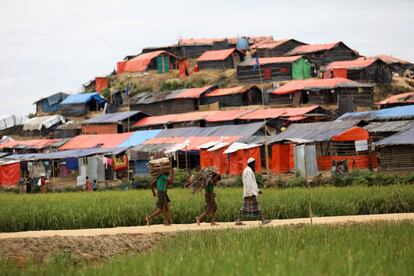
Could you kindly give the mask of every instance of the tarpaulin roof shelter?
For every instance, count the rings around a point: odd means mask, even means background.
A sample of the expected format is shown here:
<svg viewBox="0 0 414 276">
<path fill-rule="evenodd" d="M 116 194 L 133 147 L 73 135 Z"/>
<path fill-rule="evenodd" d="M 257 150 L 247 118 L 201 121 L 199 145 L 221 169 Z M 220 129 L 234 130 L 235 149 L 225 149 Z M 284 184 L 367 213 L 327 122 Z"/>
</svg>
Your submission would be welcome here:
<svg viewBox="0 0 414 276">
<path fill-rule="evenodd" d="M 210 122 L 222 122 L 233 121 L 239 119 L 241 119 L 243 115 L 248 114 L 252 112 L 252 110 L 229 110 L 227 111 L 220 111 L 212 112 L 208 115 L 206 116 L 205 121 Z"/>
<path fill-rule="evenodd" d="M 92 148 L 112 148 L 117 147 L 129 138 L 133 133 L 121 133 L 119 134 L 108 134 L 86 135 L 80 135 L 73 138 L 66 143 L 66 144 L 59 148 L 59 150 L 79 149 Z"/>
<path fill-rule="evenodd" d="M 335 42 L 337 43 L 323 44 L 301 45 L 286 53 L 287 56 L 302 55 L 304 56 L 316 64 L 321 65 L 325 65 L 331 62 L 335 61 L 352 60 L 358 58 L 359 56 L 358 52 L 352 49 L 342 42 Z"/>
<path fill-rule="evenodd" d="M 132 59 L 127 61 L 123 72 L 142 72 L 147 70 L 152 60 L 157 57 L 163 55 L 167 55 L 171 57 L 177 58 L 176 56 L 166 51 L 160 50 L 162 51 L 157 51 L 141 54 Z"/>
<path fill-rule="evenodd" d="M 133 125 L 134 128 L 169 124 L 174 123 L 205 120 L 207 122 L 219 122 L 232 121 L 237 119 L 240 120 L 251 120 L 268 119 L 270 118 L 275 119 L 281 117 L 295 117 L 306 114 L 321 107 L 315 105 L 314 105 L 314 106 L 295 108 L 285 108 L 255 109 L 237 110 L 215 111 L 194 112 L 178 114 L 173 114 L 157 116 L 152 116 L 144 118 Z"/>
<path fill-rule="evenodd" d="M 173 94 L 168 95 L 166 98 L 167 99 L 180 99 L 189 98 L 196 99 L 201 98 L 199 97 L 210 89 L 214 87 L 213 85 L 208 85 L 210 86 L 206 86 L 197 88 L 189 88 L 181 90 L 179 90 L 179 93 L 173 95 Z"/>
<path fill-rule="evenodd" d="M 380 147 L 384 146 L 401 145 L 414 145 L 414 128 L 410 128 L 406 130 L 398 133 L 379 141 L 375 143 L 375 145 Z"/>
<path fill-rule="evenodd" d="M 78 158 L 92 155 L 103 154 L 110 154 L 117 155 L 127 150 L 127 147 L 118 147 L 116 148 L 99 148 L 85 149 L 69 150 L 47 153 L 37 153 L 21 154 L 17 154 L 11 155 L 6 157 L 6 159 L 15 160 L 25 161 L 38 160 L 52 160 L 70 158 Z"/>
<path fill-rule="evenodd" d="M 334 78 L 330 79 L 317 79 L 299 80 L 295 80 L 291 81 L 280 87 L 272 91 L 272 94 L 281 95 L 294 93 L 301 90 L 306 90 L 315 91 L 328 89 L 332 89 L 340 87 L 367 87 L 373 85 L 368 85 L 342 78 Z"/>
<path fill-rule="evenodd" d="M 343 43 L 341 42 L 335 42 L 337 43 L 322 44 L 318 44 L 302 45 L 295 48 L 288 53 L 290 55 L 296 55 L 300 54 L 317 52 L 322 51 L 329 50 L 334 48 L 340 44 L 338 43 Z"/>
<path fill-rule="evenodd" d="M 60 142 L 64 140 L 65 139 L 44 139 L 24 140 L 17 140 L 9 139 L 4 142 L 0 144 L 0 149 L 9 148 L 26 148 L 39 149 L 43 149 L 49 147 L 53 147 L 54 145 L 55 144 Z"/>
<path fill-rule="evenodd" d="M 377 57 L 386 63 L 391 64 L 397 63 L 406 64 L 412 64 L 411 62 L 398 58 L 392 56 L 386 55 L 379 55 L 375 57 Z"/>
<path fill-rule="evenodd" d="M 379 59 L 375 57 L 361 57 L 355 60 L 343 61 L 336 61 L 331 63 L 326 66 L 326 69 L 335 69 L 339 68 L 352 69 L 357 70 L 355 69 L 360 69 L 365 68 L 371 65 L 376 62 Z"/>
<path fill-rule="evenodd" d="M 247 89 L 242 86 L 235 86 L 237 87 L 225 88 L 218 88 L 206 94 L 207 97 L 209 97 L 224 96 L 238 94 L 246 92 L 249 89 Z"/>
<path fill-rule="evenodd" d="M 290 125 L 285 131 L 269 139 L 269 143 L 273 143 L 291 139 L 305 139 L 305 140 L 318 142 L 327 141 L 331 140 L 334 136 L 338 135 L 354 127 L 357 124 L 353 121 L 341 122 L 320 122 L 316 123 L 294 124 Z M 358 138 L 354 140 L 359 140 Z"/>
<path fill-rule="evenodd" d="M 70 95 L 67 94 L 62 92 L 59 92 L 54 94 L 47 97 L 42 98 L 36 101 L 34 104 L 36 104 L 36 111 L 38 114 L 43 113 L 50 113 L 57 112 L 59 108 L 59 103 L 60 103 L 66 98 Z"/>
<path fill-rule="evenodd" d="M 128 147 L 135 146 L 141 143 L 150 138 L 154 137 L 159 134 L 162 130 L 144 130 L 142 131 L 130 132 L 126 133 L 110 134 L 84 135 L 80 135 L 73 138 L 66 143 L 66 144 L 59 148 L 59 150 L 84 149 L 93 148 L 106 148 Z"/>
<path fill-rule="evenodd" d="M 406 106 L 401 106 L 371 111 L 346 113 L 338 118 L 336 121 L 359 120 L 371 121 L 394 120 L 414 119 L 414 105 L 408 105 Z"/>
<path fill-rule="evenodd" d="M 91 101 L 94 100 L 98 103 L 96 104 L 104 104 L 106 101 L 99 93 L 95 92 L 91 93 L 86 93 L 70 95 L 59 104 L 63 105 L 82 104 L 86 104 Z"/>
<path fill-rule="evenodd" d="M 414 104 L 414 92 L 406 92 L 408 93 L 403 93 L 395 95 L 393 95 L 375 104 L 380 105 L 384 105 L 403 104 Z"/>
<path fill-rule="evenodd" d="M 81 123 L 83 124 L 95 124 L 114 123 L 118 123 L 123 121 L 139 113 L 139 111 L 128 111 L 126 112 L 119 112 L 115 113 L 105 114 L 86 120 Z"/>
<path fill-rule="evenodd" d="M 238 39 L 240 39 L 237 37 L 230 37 L 226 38 L 183 38 L 179 40 L 178 45 L 203 45 L 212 44 L 215 42 L 226 40 L 230 43 L 232 44 L 236 44 Z M 247 36 L 248 40 L 252 43 L 256 43 L 260 41 L 264 41 L 273 40 L 273 36 Z"/>
<path fill-rule="evenodd" d="M 0 115 L 0 130 L 2 130 L 10 128 L 20 124 L 22 123 L 18 121 L 15 115 Z"/>
<path fill-rule="evenodd" d="M 87 93 L 72 95 L 69 96 L 64 100 L 60 103 L 60 107 L 59 112 L 66 116 L 81 116 L 90 111 L 97 111 L 105 105 L 106 101 L 101 95 L 96 92 Z"/>
<path fill-rule="evenodd" d="M 23 131 L 30 130 L 35 130 L 48 129 L 54 126 L 59 123 L 64 123 L 65 121 L 64 117 L 60 115 L 50 115 L 52 116 L 48 116 L 34 117 L 24 122 L 23 127 Z"/>
<path fill-rule="evenodd" d="M 256 56 L 261 57 L 276 57 L 285 55 L 287 53 L 298 46 L 302 45 L 306 45 L 306 43 L 301 42 L 294 39 L 284 39 L 280 40 L 276 40 L 262 41 L 255 44 L 251 47 L 253 53 L 256 52 Z"/>
<path fill-rule="evenodd" d="M 58 93 L 53 94 L 47 97 L 40 98 L 40 99 L 34 102 L 34 104 L 35 104 L 41 101 L 46 100 L 47 100 L 49 105 L 53 105 L 59 103 L 67 97 L 70 95 L 62 92 L 58 92 Z"/>
<path fill-rule="evenodd" d="M 237 52 L 242 55 L 244 56 L 245 54 L 235 48 L 230 48 L 232 49 L 214 50 L 204 52 L 201 56 L 197 58 L 197 62 L 206 61 L 220 61 L 224 60 L 230 56 L 234 53 Z"/>
</svg>

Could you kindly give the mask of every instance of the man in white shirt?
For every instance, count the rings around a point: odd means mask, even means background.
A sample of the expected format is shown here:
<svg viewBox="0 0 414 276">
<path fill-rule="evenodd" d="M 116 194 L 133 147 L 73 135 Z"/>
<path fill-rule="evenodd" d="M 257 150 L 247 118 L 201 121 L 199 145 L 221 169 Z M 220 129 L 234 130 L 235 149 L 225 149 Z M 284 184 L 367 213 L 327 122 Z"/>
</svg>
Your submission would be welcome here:
<svg viewBox="0 0 414 276">
<path fill-rule="evenodd" d="M 249 216 L 260 217 L 263 225 L 270 223 L 272 221 L 264 219 L 264 217 L 260 205 L 257 199 L 259 194 L 261 194 L 261 192 L 258 188 L 254 172 L 255 170 L 255 159 L 251 157 L 247 160 L 247 165 L 243 172 L 242 178 L 243 186 L 243 198 L 244 200 L 243 205 L 240 211 L 236 221 L 236 225 L 245 225 L 241 221 L 241 216 Z"/>
</svg>

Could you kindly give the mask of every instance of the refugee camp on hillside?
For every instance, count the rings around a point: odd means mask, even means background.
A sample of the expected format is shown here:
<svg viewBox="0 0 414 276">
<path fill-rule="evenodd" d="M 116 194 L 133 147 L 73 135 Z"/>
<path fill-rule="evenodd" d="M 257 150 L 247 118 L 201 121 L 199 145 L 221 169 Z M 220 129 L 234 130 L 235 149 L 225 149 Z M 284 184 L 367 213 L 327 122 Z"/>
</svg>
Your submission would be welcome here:
<svg viewBox="0 0 414 276">
<path fill-rule="evenodd" d="M 0 166 L 0 275 L 324 275 L 414 275 L 414 103 L 414 38 L 412 34 L 414 2 L 406 0 L 396 1 L 236 1 L 111 1 L 104 3 L 93 0 L 80 3 L 73 1 L 5 1 L 0 12 Z"/>
</svg>

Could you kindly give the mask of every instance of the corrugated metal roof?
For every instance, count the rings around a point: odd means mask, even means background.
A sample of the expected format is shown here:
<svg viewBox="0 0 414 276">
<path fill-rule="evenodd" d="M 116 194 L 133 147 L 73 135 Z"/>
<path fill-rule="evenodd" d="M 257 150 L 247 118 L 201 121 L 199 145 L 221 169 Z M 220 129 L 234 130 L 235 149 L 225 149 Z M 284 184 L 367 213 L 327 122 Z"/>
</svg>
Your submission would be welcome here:
<svg viewBox="0 0 414 276">
<path fill-rule="evenodd" d="M 397 63 L 406 64 L 412 64 L 411 62 L 404 60 L 402 60 L 402 59 L 387 55 L 378 55 L 377 57 L 386 63 L 391 64 Z"/>
<path fill-rule="evenodd" d="M 414 92 L 406 92 L 408 93 L 403 93 L 395 95 L 393 95 L 377 103 L 378 104 L 380 105 L 389 104 L 401 103 L 414 104 Z"/>
<path fill-rule="evenodd" d="M 106 101 L 99 93 L 95 92 L 91 93 L 84 93 L 80 94 L 70 95 L 66 98 L 60 103 L 61 105 L 72 104 L 85 104 L 90 101 L 93 100 L 95 100 L 98 104 L 102 104 L 106 102 Z"/>
<path fill-rule="evenodd" d="M 212 91 L 205 95 L 208 97 L 223 96 L 238 94 L 240 94 L 248 91 L 248 89 L 247 89 L 242 86 L 235 86 L 237 87 L 225 88 L 219 88 Z"/>
<path fill-rule="evenodd" d="M 291 139 L 302 139 L 320 142 L 323 141 L 329 141 L 332 137 L 341 133 L 355 126 L 357 124 L 352 121 L 338 122 L 334 121 L 332 122 L 304 123 L 305 124 L 293 124 L 288 127 L 285 131 L 269 139 L 269 143 L 279 142 L 284 140 Z"/>
<path fill-rule="evenodd" d="M 296 56 L 276 57 L 271 57 L 259 58 L 259 62 L 261 65 L 268 64 L 275 64 L 288 63 L 292 63 L 302 58 L 301 54 Z M 251 58 L 239 64 L 238 66 L 251 66 L 256 64 L 256 59 Z"/>
<path fill-rule="evenodd" d="M 402 145 L 413 145 L 414 143 L 414 129 L 412 126 L 411 128 L 393 135 L 377 142 L 374 144 L 377 146 L 383 146 Z"/>
<path fill-rule="evenodd" d="M 86 135 L 80 135 L 73 138 L 64 145 L 58 149 L 60 150 L 78 149 L 93 148 L 114 148 L 119 146 L 127 140 L 132 134 L 131 131 L 130 133 L 110 134 Z"/>
<path fill-rule="evenodd" d="M 233 136 L 246 137 L 254 135 L 261 129 L 263 128 L 264 124 L 262 121 L 257 123 L 246 124 L 238 125 L 231 125 L 212 127 L 198 127 L 182 128 L 166 129 L 161 131 L 156 137 L 177 137 L 200 136 L 214 136 L 218 137 L 223 136 Z"/>
<path fill-rule="evenodd" d="M 346 61 L 336 61 L 331 63 L 326 66 L 326 69 L 352 69 L 356 70 L 365 68 L 371 65 L 377 61 L 379 59 L 375 57 L 361 57 L 359 58 L 354 60 Z"/>
<path fill-rule="evenodd" d="M 83 124 L 91 124 L 110 123 L 118 123 L 123 121 L 141 112 L 139 111 L 130 111 L 126 112 L 119 112 L 115 113 L 105 114 L 86 120 L 81 123 Z"/>
<path fill-rule="evenodd" d="M 287 54 L 291 55 L 294 55 L 310 53 L 322 51 L 329 50 L 336 47 L 340 42 L 335 42 L 337 43 L 323 44 L 318 44 L 304 45 L 298 46 L 292 50 Z"/>
<path fill-rule="evenodd" d="M 372 133 L 385 132 L 397 132 L 405 130 L 409 128 L 414 127 L 414 121 L 404 120 L 402 121 L 394 121 L 376 122 L 372 122 L 365 126 L 364 128 L 368 131 Z"/>
<path fill-rule="evenodd" d="M 130 60 L 126 62 L 124 70 L 124 72 L 140 72 L 145 71 L 149 68 L 148 67 L 151 62 L 151 60 L 161 55 L 168 55 L 177 58 L 176 56 L 166 51 L 160 50 L 162 51 L 157 51 L 141 54 Z"/>
<path fill-rule="evenodd" d="M 365 84 L 342 78 L 334 78 L 330 79 L 318 79 L 296 80 L 290 81 L 284 85 L 276 89 L 271 92 L 273 94 L 280 95 L 293 93 L 302 90 L 306 90 L 315 91 L 323 89 L 332 89 L 340 87 L 368 87 L 373 85 Z"/>
<path fill-rule="evenodd" d="M 208 61 L 217 61 L 224 60 L 234 53 L 234 52 L 238 52 L 238 53 L 243 55 L 244 57 L 244 53 L 241 52 L 235 48 L 230 48 L 232 49 L 214 50 L 204 52 L 201 56 L 197 58 L 197 62 Z"/>
</svg>

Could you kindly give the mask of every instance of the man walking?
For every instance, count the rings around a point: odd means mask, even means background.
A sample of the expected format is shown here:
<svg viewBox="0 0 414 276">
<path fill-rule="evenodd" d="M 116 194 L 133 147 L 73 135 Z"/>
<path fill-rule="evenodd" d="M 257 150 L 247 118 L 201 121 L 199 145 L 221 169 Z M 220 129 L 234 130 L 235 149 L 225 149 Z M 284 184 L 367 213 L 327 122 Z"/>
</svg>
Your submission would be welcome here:
<svg viewBox="0 0 414 276">
<path fill-rule="evenodd" d="M 263 226 L 264 225 L 269 223 L 272 221 L 264 219 L 263 213 L 261 209 L 260 205 L 257 199 L 258 195 L 262 193 L 258 188 L 255 175 L 254 173 L 255 169 L 255 159 L 251 157 L 247 160 L 247 165 L 243 172 L 242 178 L 243 186 L 243 196 L 244 200 L 242 208 L 241 208 L 236 221 L 236 225 L 246 225 L 240 221 L 243 216 L 249 216 L 260 217 Z"/>
</svg>

